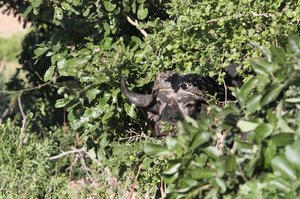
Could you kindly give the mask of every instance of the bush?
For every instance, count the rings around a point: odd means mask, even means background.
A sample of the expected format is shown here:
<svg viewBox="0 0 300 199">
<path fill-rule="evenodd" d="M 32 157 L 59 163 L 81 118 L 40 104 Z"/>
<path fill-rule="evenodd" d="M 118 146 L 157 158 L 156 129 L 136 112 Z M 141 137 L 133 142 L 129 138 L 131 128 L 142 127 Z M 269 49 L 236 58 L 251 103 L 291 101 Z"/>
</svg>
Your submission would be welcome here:
<svg viewBox="0 0 300 199">
<path fill-rule="evenodd" d="M 0 188 L 1 198 L 35 198 L 49 196 L 56 198 L 67 197 L 71 194 L 67 192 L 68 188 L 67 187 L 68 183 L 67 178 L 63 175 L 56 175 L 53 171 L 53 166 L 49 159 L 51 153 L 54 149 L 52 140 L 39 140 L 36 135 L 28 134 L 30 132 L 26 132 L 27 138 L 27 142 L 22 145 L 20 135 L 20 128 L 13 122 L 8 121 L 5 123 L 0 125 L 0 144 L 1 148 L 0 153 L 0 179 L 1 177 Z"/>
<path fill-rule="evenodd" d="M 67 1 L 61 4 L 53 2 L 45 3 L 39 2 L 30 4 L 24 14 L 36 18 L 38 22 L 42 20 L 47 22 L 40 25 L 51 23 L 46 29 L 53 34 L 35 49 L 35 55 L 38 61 L 48 56 L 51 60 L 51 64 L 43 76 L 45 81 L 56 81 L 59 88 L 58 93 L 65 96 L 57 101 L 56 108 L 64 107 L 69 111 L 68 118 L 73 128 L 80 130 L 90 137 L 95 136 L 95 128 L 104 133 L 114 134 L 115 138 L 125 136 L 123 129 L 131 129 L 132 121 L 136 126 L 141 123 L 140 116 L 136 114 L 135 107 L 122 99 L 118 83 L 121 75 L 130 75 L 129 81 L 136 80 L 135 84 L 139 87 L 153 80 L 158 71 L 172 69 L 184 72 L 194 72 L 205 74 L 210 71 L 212 75 L 220 73 L 220 77 L 224 76 L 219 69 L 234 63 L 239 64 L 242 71 L 248 68 L 250 57 L 259 57 L 254 42 L 265 45 L 274 44 L 284 44 L 288 35 L 297 32 L 297 4 L 278 1 L 274 3 L 243 1 L 215 1 L 199 2 L 189 1 L 185 3 L 181 1 L 160 1 L 159 3 L 142 1 L 123 1 L 86 2 L 82 1 Z M 85 29 L 81 28 L 84 23 Z"/>
<path fill-rule="evenodd" d="M 189 124 L 179 123 L 178 137 L 166 137 L 166 144 L 162 146 L 150 143 L 145 146 L 145 153 L 152 155 L 164 155 L 168 160 L 168 168 L 162 172 L 165 182 L 174 186 L 173 190 L 169 190 L 169 198 L 224 198 L 250 198 L 254 196 L 261 198 L 294 198 L 299 195 L 300 186 L 299 181 L 300 174 L 299 167 L 300 155 L 299 134 L 300 130 L 299 121 L 300 116 L 299 107 L 300 103 L 299 92 L 300 78 L 299 74 L 300 48 L 300 37 L 290 37 L 287 52 L 278 47 L 262 48 L 266 58 L 252 62 L 252 67 L 256 74 L 244 84 L 237 93 L 238 104 L 228 103 L 224 108 L 212 107 L 207 115 L 203 115 L 199 121 L 191 120 Z"/>
<path fill-rule="evenodd" d="M 26 108 L 34 111 L 36 118 L 34 125 L 41 129 L 64 123 L 63 110 L 52 107 L 61 108 L 67 111 L 67 118 L 72 128 L 81 134 L 84 146 L 90 155 L 101 162 L 95 165 L 102 173 L 108 173 L 107 168 L 122 186 L 113 186 L 107 182 L 104 187 L 110 186 L 118 196 L 135 191 L 143 195 L 159 193 L 164 196 L 164 183 L 159 184 L 160 179 L 159 170 L 165 168 L 166 164 L 164 158 L 146 157 L 143 151 L 144 143 L 151 141 L 144 149 L 147 154 L 168 154 L 168 168 L 163 174 L 165 182 L 169 184 L 168 189 L 170 197 L 202 196 L 211 197 L 229 197 L 242 196 L 253 193 L 285 195 L 288 190 L 292 190 L 291 195 L 297 193 L 297 183 L 290 185 L 286 179 L 298 179 L 297 169 L 285 153 L 286 150 L 295 151 L 293 143 L 297 138 L 297 97 L 290 96 L 297 93 L 297 84 L 291 80 L 298 70 L 293 61 L 297 61 L 297 50 L 285 53 L 280 47 L 264 48 L 273 45 L 286 47 L 288 35 L 299 32 L 298 17 L 300 11 L 297 2 L 277 0 L 269 2 L 242 0 L 244 1 L 180 1 L 109 0 L 95 2 L 82 0 L 52 1 L 33 0 L 18 2 L 7 0 L 10 6 L 22 14 L 36 26 L 35 30 L 28 34 L 23 45 L 24 49 L 21 58 L 24 70 L 29 71 L 27 78 L 32 86 L 37 87 L 47 81 L 47 86 L 26 94 Z M 164 140 L 149 139 L 142 113 L 134 105 L 130 105 L 122 96 L 119 87 L 120 76 L 125 75 L 137 92 L 150 92 L 149 88 L 158 71 L 173 70 L 184 73 L 194 72 L 204 75 L 218 76 L 221 82 L 224 74 L 219 70 L 230 64 L 237 64 L 241 73 L 247 81 L 238 93 L 239 105 L 229 104 L 223 109 L 212 106 L 208 115 L 203 115 L 202 119 L 180 126 L 177 138 L 166 138 L 166 146 L 161 146 Z M 253 63 L 252 68 L 258 75 L 253 77 L 245 75 L 250 71 L 250 59 L 260 57 L 262 51 L 266 56 L 266 60 Z M 217 134 L 227 134 L 225 141 L 218 141 L 219 151 L 214 145 Z M 17 90 L 22 89 L 24 85 L 22 81 L 9 87 Z M 297 49 L 295 38 L 290 46 Z M 283 176 L 278 181 L 274 180 L 276 175 Z M 284 145 L 278 144 L 278 140 L 285 140 Z M 134 177 L 140 182 L 137 186 Z"/>
</svg>

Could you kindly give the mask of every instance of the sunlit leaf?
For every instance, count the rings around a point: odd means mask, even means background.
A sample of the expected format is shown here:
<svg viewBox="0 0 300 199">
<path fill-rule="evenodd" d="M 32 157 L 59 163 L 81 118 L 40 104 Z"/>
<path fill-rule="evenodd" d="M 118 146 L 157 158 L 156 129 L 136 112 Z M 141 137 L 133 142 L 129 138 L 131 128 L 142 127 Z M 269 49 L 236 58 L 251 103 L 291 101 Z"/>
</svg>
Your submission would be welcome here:
<svg viewBox="0 0 300 199">
<path fill-rule="evenodd" d="M 54 64 L 53 66 L 49 67 L 45 73 L 44 76 L 44 81 L 46 81 L 50 80 L 53 76 L 55 68 Z"/>
<path fill-rule="evenodd" d="M 144 6 L 142 3 L 141 6 L 140 4 L 138 8 L 137 15 L 138 19 L 142 20 L 146 18 L 148 14 L 148 9 L 144 7 Z"/>
<path fill-rule="evenodd" d="M 285 157 L 281 156 L 276 156 L 278 157 L 274 158 L 271 164 L 273 169 L 276 171 L 278 171 L 282 175 L 286 177 L 287 177 L 292 180 L 296 180 L 297 178 L 295 170 L 293 169 L 291 165 L 287 160 Z"/>
<path fill-rule="evenodd" d="M 110 12 L 112 12 L 116 7 L 116 5 L 111 3 L 110 1 L 106 0 L 102 2 L 104 3 L 103 4 L 106 10 Z"/>
<path fill-rule="evenodd" d="M 239 120 L 237 124 L 237 127 L 241 129 L 242 132 L 248 132 L 254 130 L 259 124 L 260 123 L 256 123 L 248 121 L 243 120 Z"/>
<path fill-rule="evenodd" d="M 162 146 L 152 143 L 146 143 L 144 147 L 144 152 L 149 155 L 154 156 L 161 156 L 170 154 L 169 150 L 166 147 Z"/>
</svg>

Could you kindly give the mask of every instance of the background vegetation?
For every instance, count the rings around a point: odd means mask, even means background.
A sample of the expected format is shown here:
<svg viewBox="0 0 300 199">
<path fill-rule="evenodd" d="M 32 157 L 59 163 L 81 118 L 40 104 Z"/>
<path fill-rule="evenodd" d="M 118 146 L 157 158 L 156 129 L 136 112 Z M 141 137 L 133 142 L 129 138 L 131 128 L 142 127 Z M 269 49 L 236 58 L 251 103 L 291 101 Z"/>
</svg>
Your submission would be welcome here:
<svg viewBox="0 0 300 199">
<path fill-rule="evenodd" d="M 24 38 L 19 61 L 26 78 L 14 76 L 6 86 L 8 91 L 1 94 L 7 99 L 0 110 L 2 115 L 8 107 L 10 112 L 4 116 L 0 131 L 4 148 L 0 154 L 7 163 L 3 165 L 2 178 L 7 179 L 6 183 L 1 185 L 3 196 L 12 197 L 22 194 L 27 197 L 70 197 L 74 194 L 81 197 L 142 198 L 164 197 L 175 198 L 186 197 L 199 198 L 246 198 L 255 195 L 262 197 L 294 198 L 299 192 L 299 174 L 298 165 L 300 154 L 297 142 L 299 130 L 299 84 L 298 79 L 300 43 L 298 37 L 291 37 L 288 41 L 288 36 L 298 33 L 300 8 L 297 1 L 278 0 L 274 1 L 189 1 L 174 0 L 146 1 L 142 0 L 102 1 L 67 0 L 62 2 L 37 0 L 19 1 L 7 0 L 0 4 L 9 6 L 7 12 L 23 16 L 34 28 Z M 178 124 L 178 135 L 157 140 L 149 136 L 142 112 L 125 100 L 120 93 L 119 82 L 121 76 L 125 74 L 136 92 L 150 92 L 151 84 L 158 71 L 173 70 L 183 73 L 196 73 L 218 77 L 221 84 L 224 75 L 221 69 L 235 63 L 244 79 L 244 85 L 236 91 L 237 101 L 221 108 L 212 103 L 208 113 L 201 116 L 199 120 L 192 120 Z M 28 192 L 19 191 L 14 184 L 17 180 Z M 33 170 L 37 174 L 28 176 Z M 27 181 L 33 182 L 27 187 Z"/>
</svg>

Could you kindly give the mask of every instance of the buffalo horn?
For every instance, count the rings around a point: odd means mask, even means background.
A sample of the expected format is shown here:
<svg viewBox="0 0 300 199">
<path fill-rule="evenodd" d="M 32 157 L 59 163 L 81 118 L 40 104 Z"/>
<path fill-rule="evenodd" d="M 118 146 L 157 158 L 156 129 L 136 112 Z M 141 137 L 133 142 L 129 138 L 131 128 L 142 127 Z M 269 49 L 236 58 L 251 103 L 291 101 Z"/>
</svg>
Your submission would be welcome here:
<svg viewBox="0 0 300 199">
<path fill-rule="evenodd" d="M 142 94 L 138 94 L 133 92 L 129 90 L 125 80 L 125 79 L 124 75 L 121 80 L 121 90 L 123 94 L 124 94 L 128 101 L 129 101 L 133 104 L 134 104 L 139 107 L 147 107 L 152 103 L 153 99 L 152 95 Z"/>
</svg>

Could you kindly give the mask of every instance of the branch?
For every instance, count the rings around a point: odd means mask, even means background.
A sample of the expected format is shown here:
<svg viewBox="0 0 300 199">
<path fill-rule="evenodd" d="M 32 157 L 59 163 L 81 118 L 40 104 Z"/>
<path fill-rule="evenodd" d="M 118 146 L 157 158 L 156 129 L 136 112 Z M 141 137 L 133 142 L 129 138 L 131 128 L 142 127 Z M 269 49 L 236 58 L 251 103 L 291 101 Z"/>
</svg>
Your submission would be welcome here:
<svg viewBox="0 0 300 199">
<path fill-rule="evenodd" d="M 61 154 L 54 156 L 50 157 L 49 160 L 53 160 L 58 159 L 62 157 L 73 153 L 77 153 L 84 152 L 84 149 L 80 148 L 82 149 L 74 149 L 66 152 L 62 152 Z"/>
<path fill-rule="evenodd" d="M 50 82 L 46 82 L 46 83 L 38 85 L 38 86 L 30 88 L 26 88 L 22 90 L 14 91 L 6 91 L 4 90 L 0 91 L 0 93 L 9 94 L 20 94 L 24 92 L 35 90 L 39 89 L 47 85 L 49 85 L 52 83 Z"/>
<path fill-rule="evenodd" d="M 6 108 L 2 115 L 0 119 L 0 124 L 2 124 L 3 119 L 8 115 L 10 110 L 8 109 L 10 108 Z"/>
<path fill-rule="evenodd" d="M 129 23 L 137 28 L 141 33 L 141 35 L 142 33 L 144 37 L 147 37 L 148 35 L 148 33 L 144 30 L 138 27 L 139 25 L 138 21 L 135 19 L 134 20 L 132 19 L 127 15 L 126 14 L 126 18 Z"/>
<path fill-rule="evenodd" d="M 137 174 L 135 178 L 135 180 L 132 186 L 131 193 L 130 191 L 129 199 L 132 199 L 133 197 L 134 189 L 137 183 L 139 174 L 140 174 L 141 169 L 142 165 L 142 163 L 141 163 L 138 168 Z"/>
<path fill-rule="evenodd" d="M 25 138 L 25 131 L 27 119 L 27 117 L 24 112 L 23 109 L 21 100 L 21 96 L 22 92 L 18 97 L 18 102 L 19 108 L 21 112 L 22 118 L 22 126 L 20 130 L 19 144 L 19 148 L 24 142 Z"/>
</svg>

